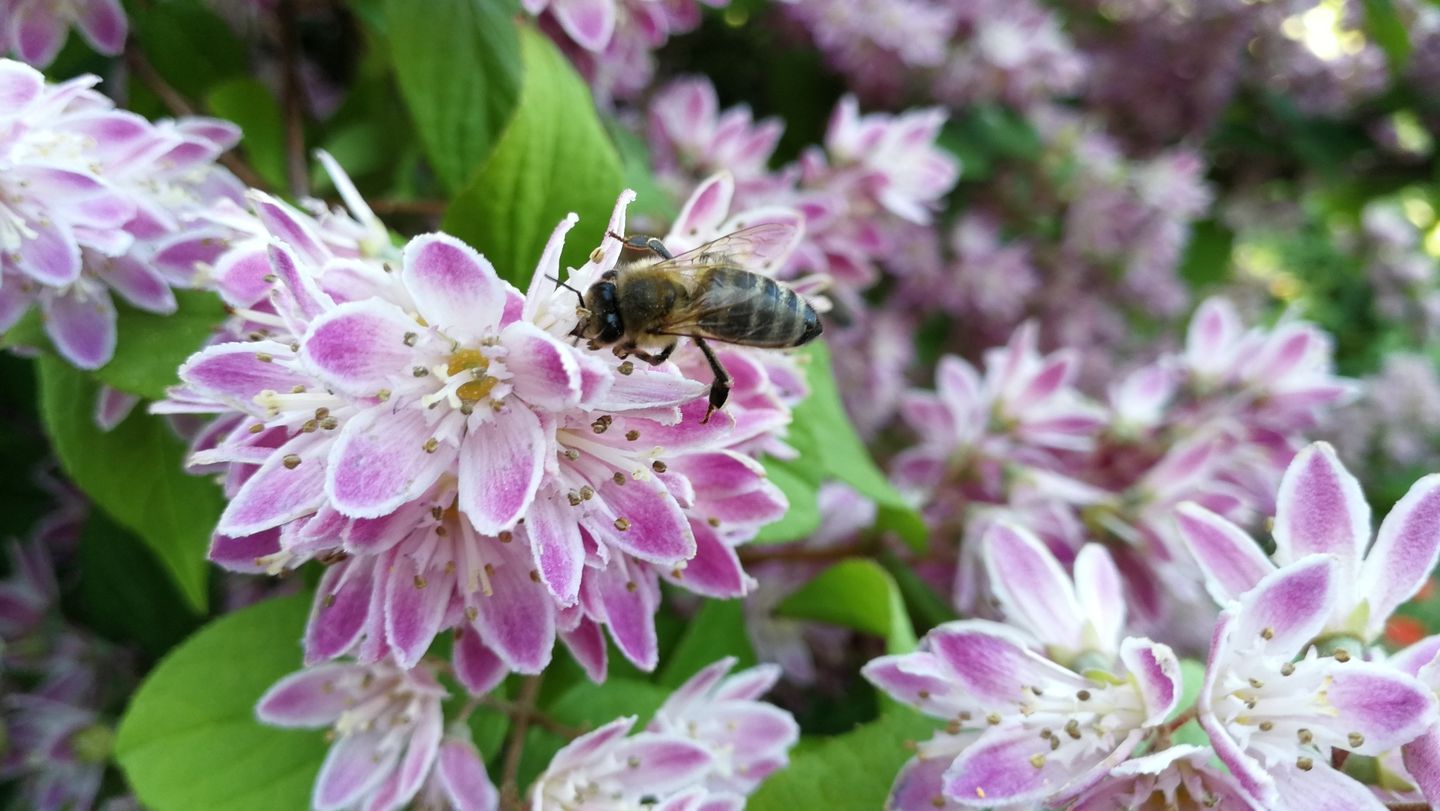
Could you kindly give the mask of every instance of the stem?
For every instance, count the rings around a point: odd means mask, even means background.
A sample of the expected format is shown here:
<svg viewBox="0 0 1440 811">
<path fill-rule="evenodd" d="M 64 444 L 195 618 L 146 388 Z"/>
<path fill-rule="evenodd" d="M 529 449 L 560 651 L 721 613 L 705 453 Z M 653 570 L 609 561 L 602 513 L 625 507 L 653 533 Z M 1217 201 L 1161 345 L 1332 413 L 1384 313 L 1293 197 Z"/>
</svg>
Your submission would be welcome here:
<svg viewBox="0 0 1440 811">
<path fill-rule="evenodd" d="M 800 547 L 793 544 L 782 544 L 751 548 L 747 546 L 739 550 L 742 563 L 749 565 L 775 560 L 798 562 L 806 561 L 823 562 L 868 555 L 871 550 L 870 545 L 862 542 L 835 547 L 816 548 Z"/>
<path fill-rule="evenodd" d="M 1179 730 L 1179 728 L 1197 717 L 1197 710 L 1193 705 L 1183 712 L 1167 725 L 1164 729 L 1165 734 L 1169 735 Z"/>
<path fill-rule="evenodd" d="M 1422 802 L 1404 802 L 1400 803 L 1391 803 L 1384 806 L 1391 811 L 1431 811 L 1432 807 L 1430 804 Z"/>
<path fill-rule="evenodd" d="M 309 191 L 304 128 L 304 93 L 299 74 L 299 35 L 296 17 L 296 0 L 281 0 L 277 12 L 279 21 L 282 56 L 283 88 L 282 92 L 285 127 L 287 177 L 290 193 L 297 198 L 307 196 Z"/>
<path fill-rule="evenodd" d="M 408 200 L 386 199 L 369 200 L 371 208 L 376 215 L 397 214 L 412 214 L 430 216 L 439 216 L 445 213 L 449 205 L 448 201 L 435 199 Z"/>
<path fill-rule="evenodd" d="M 494 709 L 515 719 L 525 715 L 537 725 L 551 732 L 566 738 L 574 738 L 584 734 L 585 730 L 564 724 L 533 708 L 527 713 L 518 703 L 494 696 L 485 696 L 472 701 L 474 704 Z M 467 705 L 466 714 L 475 708 Z"/>
<path fill-rule="evenodd" d="M 519 699 L 515 704 L 516 712 L 510 736 L 504 753 L 503 766 L 502 797 L 507 804 L 519 808 L 520 799 L 517 777 L 526 738 L 534 712 L 541 684 L 541 675 L 527 677 L 522 681 Z"/>
<path fill-rule="evenodd" d="M 196 108 L 188 99 L 165 80 L 144 55 L 132 39 L 125 45 L 124 58 L 127 66 L 135 77 L 158 97 L 173 116 L 190 116 L 196 114 Z M 268 185 L 259 174 L 235 152 L 226 152 L 219 157 L 218 161 L 249 187 L 265 189 Z"/>
</svg>

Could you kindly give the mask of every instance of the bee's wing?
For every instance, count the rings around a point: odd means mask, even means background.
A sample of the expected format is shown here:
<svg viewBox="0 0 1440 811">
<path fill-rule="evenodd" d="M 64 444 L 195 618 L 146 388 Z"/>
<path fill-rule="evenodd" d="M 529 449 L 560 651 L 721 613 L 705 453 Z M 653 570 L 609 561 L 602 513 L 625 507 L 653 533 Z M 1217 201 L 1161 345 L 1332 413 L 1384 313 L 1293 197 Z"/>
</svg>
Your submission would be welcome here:
<svg viewBox="0 0 1440 811">
<path fill-rule="evenodd" d="M 659 263 L 657 267 L 676 271 L 695 266 L 702 268 L 723 264 L 753 271 L 761 271 L 774 257 L 789 252 L 799 236 L 800 228 L 795 222 L 772 221 L 752 225 L 723 236 Z"/>
</svg>

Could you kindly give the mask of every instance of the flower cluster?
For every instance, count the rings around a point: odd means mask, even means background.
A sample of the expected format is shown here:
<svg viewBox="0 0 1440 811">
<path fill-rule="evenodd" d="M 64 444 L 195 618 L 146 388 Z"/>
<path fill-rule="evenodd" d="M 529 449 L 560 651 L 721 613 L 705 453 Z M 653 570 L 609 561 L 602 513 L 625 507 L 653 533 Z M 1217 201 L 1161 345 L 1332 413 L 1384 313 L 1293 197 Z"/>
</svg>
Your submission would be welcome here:
<svg viewBox="0 0 1440 811">
<path fill-rule="evenodd" d="M 33 306 L 40 308 L 46 331 L 58 352 L 77 367 L 96 368 L 110 361 L 117 339 L 112 291 L 137 308 L 159 313 L 173 312 L 177 304 L 171 286 L 203 286 L 207 281 L 189 274 L 169 274 L 152 256 L 185 229 L 195 213 L 221 199 L 240 199 L 239 182 L 213 162 L 240 138 L 238 129 L 225 122 L 199 118 L 154 123 L 119 109 L 92 88 L 99 81 L 91 75 L 49 86 L 35 69 L 14 61 L 0 59 L 0 93 L 7 101 L 0 113 L 0 317 L 0 331 L 9 329 Z"/>
<path fill-rule="evenodd" d="M 128 19 L 119 0 L 70 0 L 66 2 L 47 2 L 43 0 L 3 0 L 0 4 L 0 53 L 9 52 L 26 62 L 42 68 L 50 64 L 64 45 L 70 28 L 75 27 L 87 43 L 98 52 L 109 55 L 119 54 L 124 48 L 128 30 Z"/>
<path fill-rule="evenodd" d="M 1386 518 L 1371 546 L 1368 510 L 1357 483 L 1323 443 L 1298 453 L 1279 484 L 1273 563 L 1246 532 L 1192 501 L 1174 510 L 1178 527 L 1222 610 L 1214 626 L 1203 683 L 1193 707 L 1181 707 L 1180 665 L 1168 646 L 1129 636 L 1121 572 L 1103 546 L 1088 543 L 1074 558 L 1072 584 L 1060 562 L 1039 538 L 1013 524 L 995 521 L 981 539 L 988 587 L 1005 624 L 970 619 L 934 628 L 916 653 L 878 658 L 866 667 L 865 676 L 893 696 L 951 724 L 925 745 L 896 781 L 891 802 L 900 809 L 1036 804 L 1082 808 L 1144 807 L 1152 797 L 1174 804 L 1183 790 L 1198 809 L 1229 799 L 1239 807 L 1383 809 L 1376 793 L 1338 765 L 1348 757 L 1376 758 L 1395 777 L 1382 781 L 1407 800 L 1432 799 L 1437 711 L 1431 680 L 1438 641 L 1432 636 L 1389 660 L 1376 645 L 1388 615 L 1421 587 L 1440 554 L 1440 478 L 1423 478 Z M 1180 727 L 1197 721 L 1208 735 L 1209 748 L 1176 741 Z M 1218 756 L 1225 772 L 1208 764 Z"/>
<path fill-rule="evenodd" d="M 736 662 L 729 658 L 706 667 L 674 691 L 644 730 L 632 734 L 637 718 L 626 716 L 579 736 L 562 748 L 530 788 L 531 808 L 541 811 L 603 805 L 615 809 L 663 808 L 672 811 L 737 811 L 767 776 L 787 763 L 789 750 L 799 738 L 798 726 L 788 712 L 758 700 L 779 678 L 778 667 L 762 666 L 727 676 Z M 447 694 L 429 663 L 405 669 L 385 660 L 369 665 L 334 661 L 288 675 L 269 689 L 255 710 L 261 722 L 280 727 L 329 728 L 334 740 L 316 781 L 312 805 L 321 811 L 360 807 L 385 811 L 410 805 L 488 811 L 499 808 L 500 796 L 462 720 L 446 727 L 441 703 Z"/>
<path fill-rule="evenodd" d="M 231 570 L 282 572 L 315 558 L 327 562 L 306 637 L 307 662 L 350 654 L 366 665 L 390 657 L 402 667 L 413 666 L 445 628 L 464 628 L 454 648 L 457 672 L 472 692 L 485 692 L 510 670 L 535 674 L 547 665 L 558 636 L 597 680 L 607 669 L 603 627 L 631 662 L 653 669 L 658 654 L 653 624 L 661 578 L 706 596 L 737 597 L 752 587 L 733 549 L 783 512 L 786 502 L 746 450 L 767 448 L 789 420 L 789 402 L 800 395 L 777 390 L 772 370 L 726 352 L 735 379 L 734 405 L 705 422 L 704 385 L 670 362 L 653 367 L 570 344 L 578 319 L 574 293 L 558 286 L 560 249 L 574 217 L 556 228 L 526 295 L 503 281 L 482 255 L 439 233 L 413 239 L 392 263 L 363 249 L 368 211 L 358 199 L 356 220 L 334 213 L 320 221 L 258 193 L 252 201 L 269 246 L 238 244 L 215 261 L 222 291 L 240 306 L 228 336 L 191 358 L 180 370 L 184 384 L 157 411 L 221 415 L 194 439 L 193 465 L 225 472 L 229 498 L 210 557 Z M 609 238 L 584 267 L 572 270 L 567 284 L 583 291 L 619 259 L 621 243 Z M 608 230 L 623 234 L 628 193 L 617 206 Z M 725 214 L 702 201 L 691 207 L 694 222 Z"/>
<path fill-rule="evenodd" d="M 1212 298 L 1194 316 L 1185 353 L 1164 355 L 1112 385 L 1105 405 L 1082 394 L 1075 384 L 1081 357 L 1071 350 L 1040 354 L 1035 325 L 1022 326 L 1006 346 L 986 353 L 983 376 L 964 359 L 946 356 L 937 367 L 937 391 L 910 393 L 901 405 L 902 415 L 921 440 L 895 458 L 892 476 L 902 488 L 918 495 L 932 527 L 943 535 L 965 538 L 955 583 L 954 602 L 964 610 L 985 612 L 985 579 L 977 565 L 977 539 L 998 516 L 1020 522 L 1039 534 L 1064 559 L 1070 559 L 1087 537 L 1108 537 L 1120 543 L 1117 553 L 1139 618 L 1158 622 L 1199 597 L 1198 584 L 1174 529 L 1171 510 L 1182 501 L 1195 500 L 1244 523 L 1270 513 L 1275 484 L 1304 432 L 1314 428 L 1323 409 L 1346 396 L 1351 385 L 1330 373 L 1330 341 L 1313 326 L 1295 320 L 1272 329 L 1245 330 L 1231 305 Z"/>
<path fill-rule="evenodd" d="M 656 72 L 654 53 L 673 36 L 693 30 L 700 24 L 702 6 L 720 7 L 729 4 L 727 0 L 573 0 L 523 0 L 522 6 L 530 14 L 540 16 L 541 25 L 567 54 L 590 83 L 597 97 L 602 101 L 637 97 L 651 85 Z"/>
</svg>

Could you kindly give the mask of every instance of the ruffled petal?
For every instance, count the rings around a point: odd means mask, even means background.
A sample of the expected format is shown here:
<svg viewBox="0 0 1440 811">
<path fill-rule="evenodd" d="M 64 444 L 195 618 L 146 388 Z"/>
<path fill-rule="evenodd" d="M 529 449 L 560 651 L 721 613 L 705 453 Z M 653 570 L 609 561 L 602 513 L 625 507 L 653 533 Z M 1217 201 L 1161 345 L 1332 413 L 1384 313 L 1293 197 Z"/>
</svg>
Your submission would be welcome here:
<svg viewBox="0 0 1440 811">
<path fill-rule="evenodd" d="M 982 539 L 984 559 L 992 590 L 1002 610 L 1011 623 L 1027 630 L 1046 643 L 1077 651 L 1083 644 L 1083 618 L 1071 581 L 1047 547 L 1028 530 L 1005 521 L 996 521 L 988 529 Z"/>
<path fill-rule="evenodd" d="M 49 5 L 49 0 L 32 0 L 28 4 L 20 0 L 9 23 L 12 40 L 12 48 L 24 61 L 33 65 L 46 66 L 52 62 L 65 42 L 67 29 L 56 10 Z"/>
<path fill-rule="evenodd" d="M 128 31 L 128 21 L 119 0 L 86 0 L 81 7 L 76 21 L 81 33 L 97 52 L 109 55 L 117 55 L 123 50 Z"/>
<path fill-rule="evenodd" d="M 328 567 L 321 579 L 304 636 L 305 662 L 309 665 L 339 656 L 351 651 L 369 623 L 372 607 L 382 590 L 375 584 L 373 563 L 368 560 L 353 559 L 344 563 Z"/>
<path fill-rule="evenodd" d="M 513 403 L 501 411 L 493 414 L 490 421 L 471 428 L 461 443 L 459 451 L 459 506 L 479 533 L 492 535 L 512 528 L 534 501 L 544 470 L 545 455 L 552 446 L 535 414 L 523 405 Z"/>
<path fill-rule="evenodd" d="M 1340 560 L 1341 574 L 1347 586 L 1357 571 L 1370 534 L 1370 510 L 1358 481 L 1341 463 L 1329 443 L 1317 442 L 1302 450 L 1289 465 L 1282 479 L 1277 497 L 1277 508 L 1273 533 L 1276 544 L 1275 559 L 1282 565 L 1316 553 L 1334 554 Z"/>
<path fill-rule="evenodd" d="M 533 580 L 529 553 L 512 542 L 508 545 L 496 544 L 488 547 L 498 553 L 489 576 L 492 594 L 475 596 L 467 607 L 474 607 L 472 624 L 485 641 L 510 669 L 523 673 L 538 673 L 549 664 L 556 635 L 555 610 L 550 596 L 536 575 Z"/>
<path fill-rule="evenodd" d="M 364 410 L 346 422 L 330 453 L 328 471 L 324 481 L 325 493 L 334 507 L 347 516 L 358 518 L 375 518 L 393 511 L 401 505 L 418 497 L 433 484 L 438 477 L 452 466 L 457 450 L 451 443 L 441 442 L 430 452 L 427 443 L 433 436 L 425 411 L 416 407 L 401 408 L 397 413 L 383 403 Z"/>
<path fill-rule="evenodd" d="M 25 224 L 35 233 L 33 237 L 23 238 L 14 256 L 10 257 L 11 266 L 43 285 L 51 287 L 63 287 L 74 282 L 80 277 L 82 266 L 80 247 L 68 225 L 54 220 L 37 221 L 31 220 Z"/>
<path fill-rule="evenodd" d="M 249 478 L 232 499 L 221 516 L 217 531 L 232 536 L 248 535 L 278 526 L 314 512 L 323 503 L 325 496 L 324 485 L 327 467 L 323 454 L 325 441 L 313 435 L 301 434 L 270 454 L 264 464 Z"/>
<path fill-rule="evenodd" d="M 1337 716 L 1329 725 L 1342 737 L 1358 731 L 1363 737 L 1363 744 L 1346 748 L 1360 754 L 1377 755 L 1408 742 L 1436 723 L 1436 702 L 1432 693 L 1412 677 L 1399 673 L 1385 665 L 1367 662 L 1350 662 L 1331 669 L 1326 695 Z"/>
<path fill-rule="evenodd" d="M 932 649 L 950 668 L 961 687 L 970 692 L 978 702 L 994 705 L 1006 705 L 1017 702 L 1024 686 L 1040 687 L 1055 685 L 1062 689 L 1084 689 L 1088 683 L 1082 677 L 1025 648 L 1006 626 L 975 620 L 948 623 L 933 630 L 926 637 Z"/>
<path fill-rule="evenodd" d="M 1207 589 L 1213 598 L 1222 605 L 1239 598 L 1276 569 L 1251 537 L 1226 519 L 1192 502 L 1185 502 L 1176 509 L 1175 517 L 1180 536 L 1199 565 L 1205 577 Z"/>
<path fill-rule="evenodd" d="M 1440 729 L 1431 728 L 1402 747 L 1403 761 L 1406 770 L 1414 781 L 1427 802 L 1433 807 L 1440 803 Z"/>
<path fill-rule="evenodd" d="M 510 672 L 505 663 L 486 646 L 480 635 L 472 630 L 457 628 L 454 632 L 455 638 L 453 656 L 456 677 L 471 695 L 485 695 L 498 686 Z"/>
<path fill-rule="evenodd" d="M 402 278 L 420 313 L 427 322 L 457 337 L 462 334 L 480 338 L 488 329 L 499 326 L 510 286 L 499 279 L 492 265 L 472 248 L 456 239 L 443 234 L 430 234 L 415 238 L 404 248 Z"/>
<path fill-rule="evenodd" d="M 557 492 L 549 490 L 538 493 L 525 517 L 525 525 L 532 544 L 532 550 L 540 577 L 554 598 L 563 605 L 572 605 L 578 600 L 580 584 L 584 566 L 585 554 L 575 508 L 569 506 Z"/>
<path fill-rule="evenodd" d="M 499 807 L 499 793 L 487 774 L 484 764 L 472 743 L 448 737 L 440 746 L 436 767 L 436 773 L 447 798 L 457 811 L 496 811 Z"/>
<path fill-rule="evenodd" d="M 46 331 L 57 351 L 69 362 L 82 369 L 96 369 L 106 364 L 113 356 L 116 344 L 116 313 L 109 294 L 103 291 L 81 291 L 77 285 L 64 293 L 40 299 Z"/>
<path fill-rule="evenodd" d="M 1163 722 L 1178 705 L 1182 697 L 1183 686 L 1179 660 L 1168 646 L 1142 638 L 1129 637 L 1121 644 L 1120 657 L 1127 670 L 1134 678 L 1144 701 L 1148 717 L 1142 722 L 1144 726 L 1153 726 Z"/>
<path fill-rule="evenodd" d="M 639 479 L 621 475 L 623 483 L 617 483 L 615 479 L 606 479 L 597 486 L 597 497 L 609 512 L 608 522 L 595 529 L 609 542 L 636 558 L 665 566 L 674 566 L 695 556 L 696 544 L 690 524 L 669 492 L 657 476 L 646 474 Z"/>
<path fill-rule="evenodd" d="M 128 256 L 102 259 L 100 276 L 107 284 L 133 306 L 153 313 L 164 314 L 174 313 L 177 308 L 177 303 L 173 292 L 166 280 L 149 264 Z"/>
<path fill-rule="evenodd" d="M 1397 607 L 1415 595 L 1425 583 L 1440 557 L 1440 474 L 1432 474 L 1416 482 L 1385 518 L 1379 529 L 1376 541 L 1362 565 L 1356 594 L 1363 595 L 1369 603 L 1368 620 L 1368 635 L 1373 638 L 1383 633 L 1385 622 Z"/>
<path fill-rule="evenodd" d="M 300 356 L 309 368 L 324 382 L 338 391 L 364 397 L 372 397 L 382 390 L 391 388 L 397 375 L 410 375 L 419 358 L 410 345 L 421 327 L 392 304 L 375 299 L 343 304 L 319 316 L 311 325 L 302 345 Z"/>
<path fill-rule="evenodd" d="M 1098 640 L 1098 649 L 1105 651 L 1117 650 L 1124 628 L 1126 603 L 1123 583 L 1118 568 L 1109 553 L 1100 544 L 1086 544 L 1077 555 L 1074 565 L 1074 577 L 1076 597 Z"/>
<path fill-rule="evenodd" d="M 579 404 L 582 388 L 581 369 L 572 349 L 533 325 L 523 321 L 518 321 L 507 326 L 501 335 L 501 342 L 507 348 L 506 367 L 513 375 L 510 381 L 517 395 L 528 403 L 550 410 L 561 410 Z"/>
<path fill-rule="evenodd" d="M 1267 575 L 1257 586 L 1242 598 L 1232 633 L 1238 639 L 1265 639 L 1268 650 L 1289 656 L 1300 652 L 1303 645 L 1318 635 L 1325 625 L 1337 598 L 1337 563 L 1333 557 L 1326 555 L 1313 555 Z"/>
<path fill-rule="evenodd" d="M 413 668 L 428 649 L 439 632 L 453 592 L 454 576 L 434 566 L 421 572 L 408 555 L 395 555 L 385 575 L 385 631 L 396 662 L 404 669 Z"/>
<path fill-rule="evenodd" d="M 671 582 L 691 592 L 705 596 L 720 599 L 731 599 L 744 596 L 754 587 L 755 581 L 746 574 L 737 554 L 708 524 L 692 522 L 691 526 L 696 545 L 695 555 L 683 567 L 665 571 L 664 576 Z"/>
<path fill-rule="evenodd" d="M 346 710 L 352 697 L 347 691 L 335 689 L 336 683 L 346 676 L 354 673 L 360 668 L 347 664 L 325 664 L 292 673 L 270 687 L 257 703 L 256 714 L 261 722 L 271 726 L 286 727 L 317 728 L 330 725 Z"/>
<path fill-rule="evenodd" d="M 341 738 L 331 747 L 316 779 L 312 802 L 317 811 L 340 811 L 353 805 L 387 779 L 395 768 L 399 753 L 398 748 L 384 745 L 387 737 L 386 731 L 377 729 L 349 734 Z"/>
<path fill-rule="evenodd" d="M 615 29 L 617 13 L 613 0 L 552 0 L 551 9 L 566 34 L 585 50 L 597 53 L 603 51 L 610 41 Z"/>
</svg>

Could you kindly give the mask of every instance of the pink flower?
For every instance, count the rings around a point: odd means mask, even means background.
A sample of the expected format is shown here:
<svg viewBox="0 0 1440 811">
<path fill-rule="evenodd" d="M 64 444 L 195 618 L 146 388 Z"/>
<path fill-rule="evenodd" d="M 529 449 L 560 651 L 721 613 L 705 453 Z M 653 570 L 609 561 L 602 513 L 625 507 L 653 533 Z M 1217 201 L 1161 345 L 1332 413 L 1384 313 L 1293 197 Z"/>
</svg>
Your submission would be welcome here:
<svg viewBox="0 0 1440 811">
<path fill-rule="evenodd" d="M 895 116 L 879 113 L 861 115 L 856 99 L 847 96 L 836 106 L 826 133 L 825 146 L 829 157 L 836 165 L 861 167 L 857 181 L 886 209 L 902 219 L 919 224 L 929 224 L 931 211 L 958 180 L 960 169 L 958 161 L 933 143 L 947 117 L 940 108 L 914 110 Z"/>
<path fill-rule="evenodd" d="M 636 717 L 621 718 L 573 740 L 556 754 L 543 774 L 530 787 L 531 811 L 563 811 L 567 809 L 604 809 L 616 811 L 699 811 L 739 811 L 743 806 L 743 798 L 711 795 L 702 785 L 714 767 L 713 754 L 702 744 L 677 735 L 645 731 L 626 737 L 636 723 Z"/>
<path fill-rule="evenodd" d="M 0 52 L 10 51 L 26 62 L 39 67 L 46 67 L 56 56 L 65 42 L 69 28 L 74 26 L 91 47 L 102 54 L 115 55 L 123 51 L 128 29 L 128 20 L 119 0 L 68 0 L 62 3 L 51 0 L 0 0 L 0 34 L 7 37 L 0 45 Z"/>
<path fill-rule="evenodd" d="M 761 665 L 726 677 L 737 661 L 733 657 L 723 659 L 704 668 L 675 691 L 660 708 L 646 728 L 648 732 L 671 734 L 689 738 L 709 749 L 713 758 L 712 772 L 704 786 L 711 791 L 747 795 L 753 792 L 765 778 L 788 764 L 788 751 L 799 739 L 799 727 L 790 713 L 756 699 L 774 686 L 782 673 L 776 665 Z"/>
<path fill-rule="evenodd" d="M 1384 809 L 1368 788 L 1330 765 L 1332 748 L 1362 755 L 1377 755 L 1411 741 L 1436 722 L 1435 697 L 1415 679 L 1385 665 L 1357 660 L 1340 648 L 1333 656 L 1320 655 L 1314 644 L 1338 609 L 1348 575 L 1342 562 L 1329 554 L 1309 555 L 1268 574 L 1222 613 L 1214 634 L 1204 685 L 1198 701 L 1199 717 L 1216 752 L 1252 801 L 1268 809 Z"/>
<path fill-rule="evenodd" d="M 1180 664 L 1168 647 L 1138 638 L 1124 639 L 1113 676 L 1080 675 L 1029 649 L 1029 639 L 1003 625 L 980 619 L 947 623 L 929 632 L 915 653 L 881 657 L 866 664 L 861 673 L 895 699 L 953 723 L 950 730 L 919 746 L 918 758 L 902 772 L 893 791 L 917 801 L 906 808 L 922 808 L 918 800 L 936 797 L 966 806 L 989 807 L 1018 804 L 1060 805 L 1102 780 L 1115 765 L 1128 758 L 1150 730 L 1163 722 L 1180 700 Z"/>
<path fill-rule="evenodd" d="M 655 94 L 648 107 L 648 140 L 651 145 L 656 169 L 672 186 L 677 198 L 688 190 L 691 182 L 686 176 L 707 176 L 727 170 L 742 189 L 759 191 L 774 185 L 775 180 L 769 177 L 769 162 L 783 130 L 783 122 L 773 117 L 754 123 L 749 107 L 742 105 L 720 112 L 714 88 L 706 78 L 683 78 L 670 81 Z"/>
<path fill-rule="evenodd" d="M 35 303 L 40 307 L 48 335 L 61 355 L 81 368 L 97 368 L 110 360 L 116 341 L 112 290 L 138 308 L 165 314 L 176 307 L 170 285 L 188 285 L 194 280 L 167 276 L 149 263 L 155 243 L 181 229 L 201 200 L 239 193 L 235 179 L 213 165 L 215 158 L 238 139 L 238 130 L 223 122 L 199 119 L 154 124 L 114 108 L 110 100 L 90 89 L 99 80 L 88 76 L 48 87 L 37 70 L 16 62 L 0 59 L 0 93 L 7 101 L 0 117 L 0 271 L 0 332 L 12 326 Z"/>
<path fill-rule="evenodd" d="M 384 662 L 368 666 L 334 662 L 292 673 L 271 687 L 257 704 L 256 713 L 261 722 L 280 727 L 329 728 L 334 741 L 316 780 L 311 806 L 320 811 L 363 807 L 367 811 L 390 811 L 408 806 L 419 795 L 458 809 L 489 811 L 497 810 L 499 797 L 474 746 L 468 740 L 445 733 L 441 702 L 447 695 L 427 666 L 406 670 Z"/>
<path fill-rule="evenodd" d="M 1273 531 L 1276 549 L 1271 563 L 1247 533 L 1204 507 L 1191 503 L 1179 506 L 1174 518 L 1180 534 L 1203 571 L 1210 594 L 1222 605 L 1237 599 L 1276 571 L 1315 553 L 1333 556 L 1337 573 L 1324 630 L 1368 644 L 1378 641 L 1392 612 L 1417 593 L 1440 558 L 1440 475 L 1427 476 L 1416 483 L 1385 518 L 1371 545 L 1370 512 L 1358 481 L 1345 469 L 1330 446 L 1323 442 L 1310 445 L 1294 457 L 1281 480 Z"/>
<path fill-rule="evenodd" d="M 1208 765 L 1211 757 L 1208 749 L 1194 745 L 1178 744 L 1149 755 L 1133 758 L 1113 768 L 1108 777 L 1077 800 L 1070 811 L 1108 811 L 1119 808 L 1146 808 L 1156 805 L 1181 811 L 1204 811 L 1212 808 L 1241 810 L 1254 807 L 1230 774 Z"/>
</svg>

